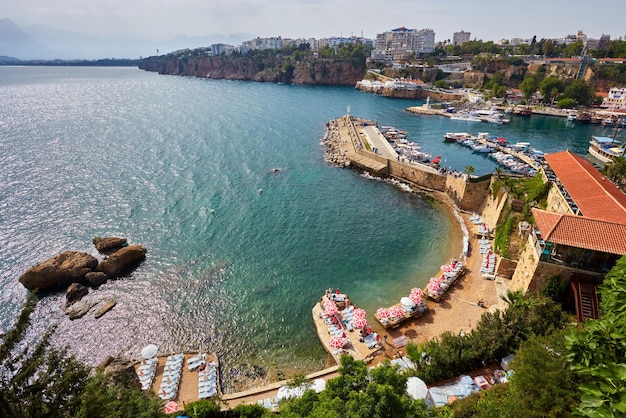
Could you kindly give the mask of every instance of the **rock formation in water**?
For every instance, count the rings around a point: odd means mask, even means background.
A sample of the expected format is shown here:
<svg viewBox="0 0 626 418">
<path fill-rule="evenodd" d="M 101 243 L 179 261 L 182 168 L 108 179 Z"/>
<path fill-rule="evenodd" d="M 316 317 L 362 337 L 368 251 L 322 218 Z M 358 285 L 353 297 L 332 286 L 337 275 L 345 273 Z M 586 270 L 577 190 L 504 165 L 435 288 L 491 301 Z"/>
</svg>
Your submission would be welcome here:
<svg viewBox="0 0 626 418">
<path fill-rule="evenodd" d="M 98 259 L 85 252 L 66 251 L 36 265 L 30 268 L 20 276 L 19 281 L 28 289 L 32 290 L 36 289 L 43 290 L 66 287 L 73 283 L 80 283 L 84 282 L 86 274 L 94 270 L 98 265 Z"/>
<path fill-rule="evenodd" d="M 105 273 L 110 278 L 115 277 L 126 271 L 135 265 L 139 261 L 145 258 L 146 252 L 145 246 L 137 245 L 134 245 L 122 248 L 100 262 L 100 263 L 97 267 L 97 271 Z"/>
<path fill-rule="evenodd" d="M 96 248 L 100 253 L 104 253 L 116 251 L 127 245 L 127 239 L 123 238 L 115 237 L 108 237 L 104 238 L 98 237 L 94 237 L 92 242 Z"/>
</svg>

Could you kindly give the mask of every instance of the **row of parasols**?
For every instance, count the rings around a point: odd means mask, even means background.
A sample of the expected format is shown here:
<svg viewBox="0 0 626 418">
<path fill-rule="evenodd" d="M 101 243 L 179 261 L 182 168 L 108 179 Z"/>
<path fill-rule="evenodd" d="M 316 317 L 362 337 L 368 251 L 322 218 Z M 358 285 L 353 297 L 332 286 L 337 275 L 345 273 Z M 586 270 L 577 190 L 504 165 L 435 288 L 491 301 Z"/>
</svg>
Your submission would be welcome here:
<svg viewBox="0 0 626 418">
<path fill-rule="evenodd" d="M 357 329 L 361 330 L 362 341 L 370 348 L 374 348 L 378 340 L 378 334 L 372 333 L 366 318 L 367 315 L 365 310 L 353 306 L 349 306 L 342 311 L 343 321 L 337 319 L 338 308 L 334 301 L 330 300 L 326 300 L 323 304 L 323 316 L 327 319 L 327 323 L 331 336 L 329 340 L 329 346 L 334 349 L 342 349 L 349 340 L 343 327 L 346 326 L 348 330 Z"/>
<path fill-rule="evenodd" d="M 431 298 L 437 300 L 441 297 L 460 276 L 464 268 L 463 264 L 455 259 L 452 259 L 450 263 L 446 265 L 442 265 L 440 268 L 443 274 L 431 278 L 427 286 L 427 295 Z"/>
</svg>

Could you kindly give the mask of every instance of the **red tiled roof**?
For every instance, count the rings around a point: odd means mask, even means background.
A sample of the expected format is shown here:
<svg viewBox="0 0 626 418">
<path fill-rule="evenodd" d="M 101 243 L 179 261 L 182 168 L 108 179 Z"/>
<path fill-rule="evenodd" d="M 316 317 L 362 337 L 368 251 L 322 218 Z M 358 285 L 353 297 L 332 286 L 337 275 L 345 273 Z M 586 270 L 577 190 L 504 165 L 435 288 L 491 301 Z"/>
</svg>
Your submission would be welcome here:
<svg viewBox="0 0 626 418">
<path fill-rule="evenodd" d="M 546 160 L 560 181 L 585 217 L 616 223 L 626 224 L 626 195 L 607 179 L 585 159 L 568 151 L 564 151 L 545 155 Z"/>
<path fill-rule="evenodd" d="M 626 224 L 613 223 L 581 216 L 561 213 L 550 212 L 534 208 L 532 211 L 537 227 L 545 241 L 567 246 L 620 255 L 626 255 Z"/>
<path fill-rule="evenodd" d="M 595 94 L 597 96 L 603 97 L 604 98 L 608 98 L 608 92 L 602 92 L 596 91 Z"/>
</svg>

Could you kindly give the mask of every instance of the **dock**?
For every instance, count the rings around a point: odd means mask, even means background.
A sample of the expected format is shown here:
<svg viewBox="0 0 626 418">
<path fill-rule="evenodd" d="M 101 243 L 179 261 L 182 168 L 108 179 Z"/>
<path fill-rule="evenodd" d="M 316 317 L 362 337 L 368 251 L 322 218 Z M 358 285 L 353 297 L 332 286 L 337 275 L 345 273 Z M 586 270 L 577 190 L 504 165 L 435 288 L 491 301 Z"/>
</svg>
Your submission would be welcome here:
<svg viewBox="0 0 626 418">
<path fill-rule="evenodd" d="M 399 327 L 401 323 L 407 320 L 421 317 L 428 309 L 425 303 L 422 301 L 411 310 L 407 310 L 399 303 L 388 308 L 387 309 L 391 312 L 393 311 L 402 312 L 401 316 L 382 317 L 379 310 L 374 316 L 377 321 L 386 329 L 390 328 L 394 329 Z"/>
<path fill-rule="evenodd" d="M 318 337 L 325 349 L 332 357 L 338 365 L 343 354 L 352 356 L 354 359 L 367 361 L 373 357 L 382 347 L 378 342 L 376 333 L 371 333 L 372 337 L 368 337 L 367 341 L 362 337 L 359 328 L 351 324 L 347 319 L 346 311 L 353 308 L 348 304 L 342 309 L 338 309 L 336 315 L 337 321 L 335 324 L 324 312 L 323 304 L 330 300 L 325 294 L 316 305 L 312 309 L 312 316 Z M 339 326 L 344 330 L 340 333 L 345 336 L 345 342 L 342 348 L 336 348 L 331 345 L 331 325 Z"/>
<path fill-rule="evenodd" d="M 447 265 L 442 267 L 442 271 L 435 277 L 431 278 L 425 293 L 428 298 L 436 302 L 438 302 L 444 297 L 447 292 L 460 278 L 464 274 L 466 269 L 464 263 L 454 260 L 453 260 Z"/>
</svg>

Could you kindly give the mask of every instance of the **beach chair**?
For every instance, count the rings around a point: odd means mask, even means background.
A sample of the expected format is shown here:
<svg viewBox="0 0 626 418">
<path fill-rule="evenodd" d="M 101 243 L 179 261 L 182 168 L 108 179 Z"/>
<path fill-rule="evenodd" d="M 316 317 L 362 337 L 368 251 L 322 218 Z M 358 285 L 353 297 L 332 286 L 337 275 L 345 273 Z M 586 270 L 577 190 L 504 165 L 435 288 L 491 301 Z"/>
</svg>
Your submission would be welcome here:
<svg viewBox="0 0 626 418">
<path fill-rule="evenodd" d="M 266 398 L 263 400 L 263 404 L 264 408 L 265 408 L 269 410 L 273 409 L 273 407 L 270 398 Z"/>
</svg>

